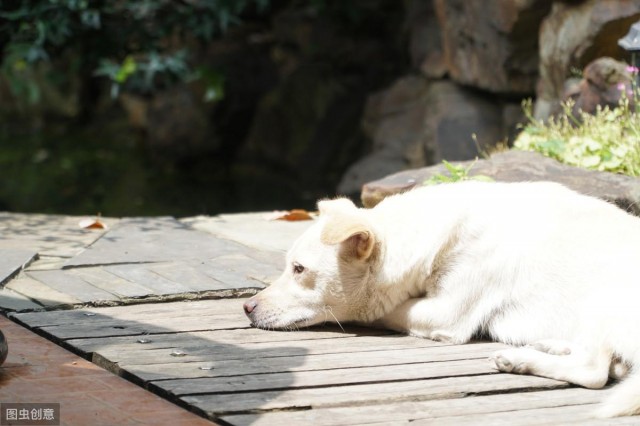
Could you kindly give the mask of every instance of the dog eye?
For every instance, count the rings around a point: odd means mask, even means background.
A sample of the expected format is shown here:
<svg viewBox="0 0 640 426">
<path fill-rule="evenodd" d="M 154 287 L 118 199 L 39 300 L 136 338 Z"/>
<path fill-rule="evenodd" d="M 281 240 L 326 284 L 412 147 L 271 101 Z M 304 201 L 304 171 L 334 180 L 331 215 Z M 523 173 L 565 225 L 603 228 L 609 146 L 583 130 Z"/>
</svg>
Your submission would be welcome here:
<svg viewBox="0 0 640 426">
<path fill-rule="evenodd" d="M 305 268 L 304 266 L 298 263 L 293 263 L 293 272 L 296 274 L 301 274 L 303 271 L 304 273 Z"/>
</svg>

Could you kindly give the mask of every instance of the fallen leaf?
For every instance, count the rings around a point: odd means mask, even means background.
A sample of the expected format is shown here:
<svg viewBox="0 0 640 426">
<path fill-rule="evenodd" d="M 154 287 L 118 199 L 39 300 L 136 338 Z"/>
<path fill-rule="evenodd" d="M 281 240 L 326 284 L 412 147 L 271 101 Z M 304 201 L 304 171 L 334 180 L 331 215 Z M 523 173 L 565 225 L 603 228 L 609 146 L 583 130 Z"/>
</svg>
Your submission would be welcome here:
<svg viewBox="0 0 640 426">
<path fill-rule="evenodd" d="M 276 211 L 266 216 L 267 220 L 275 220 L 294 221 L 313 220 L 311 213 L 305 210 L 301 209 L 295 209 L 288 211 Z"/>
<path fill-rule="evenodd" d="M 87 218 L 80 220 L 79 225 L 80 228 L 85 229 L 108 229 L 108 227 L 105 223 L 100 220 L 100 216 L 95 218 Z"/>
</svg>

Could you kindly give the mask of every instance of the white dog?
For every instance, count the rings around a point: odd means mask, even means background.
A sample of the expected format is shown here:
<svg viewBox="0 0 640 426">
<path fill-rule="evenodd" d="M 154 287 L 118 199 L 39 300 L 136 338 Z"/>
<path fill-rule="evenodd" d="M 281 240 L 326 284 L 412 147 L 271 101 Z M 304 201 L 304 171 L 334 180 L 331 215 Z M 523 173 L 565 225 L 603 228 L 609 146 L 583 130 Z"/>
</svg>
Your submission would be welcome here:
<svg viewBox="0 0 640 426">
<path fill-rule="evenodd" d="M 359 209 L 346 198 L 319 202 L 320 219 L 301 236 L 288 253 L 286 270 L 277 281 L 244 304 L 245 311 L 255 327 L 270 329 L 291 329 L 326 322 L 354 321 L 378 325 L 422 337 L 462 344 L 479 335 L 521 347 L 500 351 L 492 358 L 500 371 L 532 374 L 566 381 L 590 388 L 602 388 L 610 377 L 628 376 L 597 413 L 602 417 L 640 414 L 640 220 L 612 205 L 552 183 L 494 183 L 466 182 L 425 187 L 385 199 L 373 209 Z"/>
</svg>

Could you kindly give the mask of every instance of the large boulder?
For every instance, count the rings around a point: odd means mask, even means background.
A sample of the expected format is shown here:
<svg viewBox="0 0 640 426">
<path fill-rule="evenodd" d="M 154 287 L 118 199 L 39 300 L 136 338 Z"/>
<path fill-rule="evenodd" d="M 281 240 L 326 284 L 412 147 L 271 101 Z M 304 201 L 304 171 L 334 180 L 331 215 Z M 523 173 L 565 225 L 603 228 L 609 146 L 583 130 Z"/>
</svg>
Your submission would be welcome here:
<svg viewBox="0 0 640 426">
<path fill-rule="evenodd" d="M 496 181 L 508 182 L 531 181 L 551 181 L 563 184 L 579 192 L 605 199 L 634 214 L 640 216 L 640 179 L 632 177 L 604 172 L 592 171 L 565 165 L 536 153 L 523 151 L 512 150 L 495 154 L 488 159 L 478 160 L 469 173 L 471 176 L 478 175 L 488 176 Z M 442 164 L 429 167 L 404 171 L 364 185 L 361 196 L 364 207 L 373 207 L 387 196 L 403 192 L 422 184 L 431 177 L 437 174 L 448 174 Z M 469 167 L 472 162 L 462 162 Z"/>
<path fill-rule="evenodd" d="M 484 151 L 489 151 L 499 142 L 508 138 L 517 121 L 518 114 L 514 114 L 510 104 L 497 102 L 488 95 L 462 87 L 448 80 L 431 81 L 419 76 L 408 76 L 400 79 L 389 88 L 370 97 L 364 112 L 363 127 L 366 134 L 372 141 L 372 152 L 350 167 L 344 175 L 338 189 L 339 193 L 352 195 L 358 193 L 365 182 L 379 178 L 395 171 L 423 166 L 446 159 L 454 161 L 472 159 Z"/>
<path fill-rule="evenodd" d="M 345 170 L 369 147 L 361 131 L 360 124 L 365 103 L 369 94 L 389 84 L 405 66 L 394 37 L 400 30 L 404 12 L 402 4 L 380 0 L 375 0 L 357 7 L 359 15 L 355 17 L 349 13 L 350 8 L 341 6 L 313 7 L 306 5 L 279 9 L 272 18 L 271 33 L 263 35 L 272 37 L 271 56 L 278 69 L 278 83 L 257 102 L 254 116 L 245 122 L 247 136 L 242 140 L 236 140 L 239 161 L 248 172 L 269 175 L 280 180 L 295 193 L 310 199 L 326 195 L 329 189 L 335 188 Z"/>
<path fill-rule="evenodd" d="M 426 101 L 427 105 L 427 112 L 425 123 L 425 138 L 424 149 L 431 164 L 445 159 L 453 161 L 471 159 L 488 150 L 497 143 L 508 136 L 503 121 L 503 104 L 490 95 L 468 89 L 448 81 L 437 81 L 430 85 Z"/>
<path fill-rule="evenodd" d="M 633 101 L 633 78 L 626 63 L 618 61 L 608 57 L 599 58 L 592 62 L 584 69 L 583 78 L 577 85 L 577 90 L 569 96 L 575 100 L 574 110 L 574 114 L 579 111 L 583 111 L 589 113 L 595 113 L 598 107 L 604 107 L 615 108 L 618 104 L 623 96 Z"/>
<path fill-rule="evenodd" d="M 443 50 L 440 26 L 438 19 L 435 13 L 433 1 L 413 0 L 407 3 L 406 20 L 405 24 L 408 30 L 409 40 L 409 52 L 413 68 L 418 70 L 425 76 L 429 78 L 443 78 L 448 72 Z"/>
<path fill-rule="evenodd" d="M 398 80 L 388 89 L 374 94 L 369 97 L 363 114 L 362 127 L 367 138 L 371 141 L 372 149 L 370 153 L 349 167 L 342 178 L 337 191 L 342 194 L 358 194 L 362 184 L 390 173 L 412 167 L 420 167 L 426 164 L 423 147 L 427 144 L 426 133 L 427 100 L 429 87 L 428 80 L 419 76 L 407 76 Z"/>
<path fill-rule="evenodd" d="M 566 80 L 572 69 L 582 69 L 589 63 L 597 58 L 606 56 L 620 58 L 626 56 L 616 42 L 625 35 L 631 25 L 640 18 L 640 2 L 633 0 L 589 0 L 582 2 L 554 2 L 551 12 L 544 20 L 540 28 L 540 64 L 539 73 L 540 79 L 537 89 L 537 96 L 535 114 L 537 118 L 543 119 L 559 111 L 559 102 L 563 95 Z"/>
<path fill-rule="evenodd" d="M 445 62 L 451 78 L 457 82 L 496 93 L 526 95 L 534 92 L 538 71 L 538 38 L 536 37 L 540 23 L 550 9 L 551 0 L 498 0 L 476 1 L 454 0 L 434 0 L 435 10 L 438 17 L 441 30 Z"/>
</svg>

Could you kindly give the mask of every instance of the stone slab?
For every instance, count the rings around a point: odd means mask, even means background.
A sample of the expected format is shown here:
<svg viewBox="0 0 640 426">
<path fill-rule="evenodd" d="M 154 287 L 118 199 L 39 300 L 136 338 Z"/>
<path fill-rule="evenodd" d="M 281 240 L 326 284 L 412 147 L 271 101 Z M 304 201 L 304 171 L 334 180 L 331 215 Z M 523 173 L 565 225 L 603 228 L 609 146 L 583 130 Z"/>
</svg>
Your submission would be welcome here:
<svg viewBox="0 0 640 426">
<path fill-rule="evenodd" d="M 601 198 L 613 202 L 622 208 L 636 215 L 640 215 L 640 179 L 612 173 L 592 171 L 566 165 L 537 153 L 512 150 L 505 152 L 497 153 L 485 160 L 478 160 L 469 173 L 470 176 L 479 175 L 489 176 L 497 181 L 508 182 L 533 181 L 551 181 L 563 184 L 579 192 Z M 407 191 L 421 184 L 436 174 L 449 175 L 442 164 L 424 168 L 408 170 L 393 174 L 382 179 L 365 184 L 361 196 L 364 207 L 373 207 L 387 196 Z M 453 163 L 469 166 L 473 161 Z"/>
</svg>

